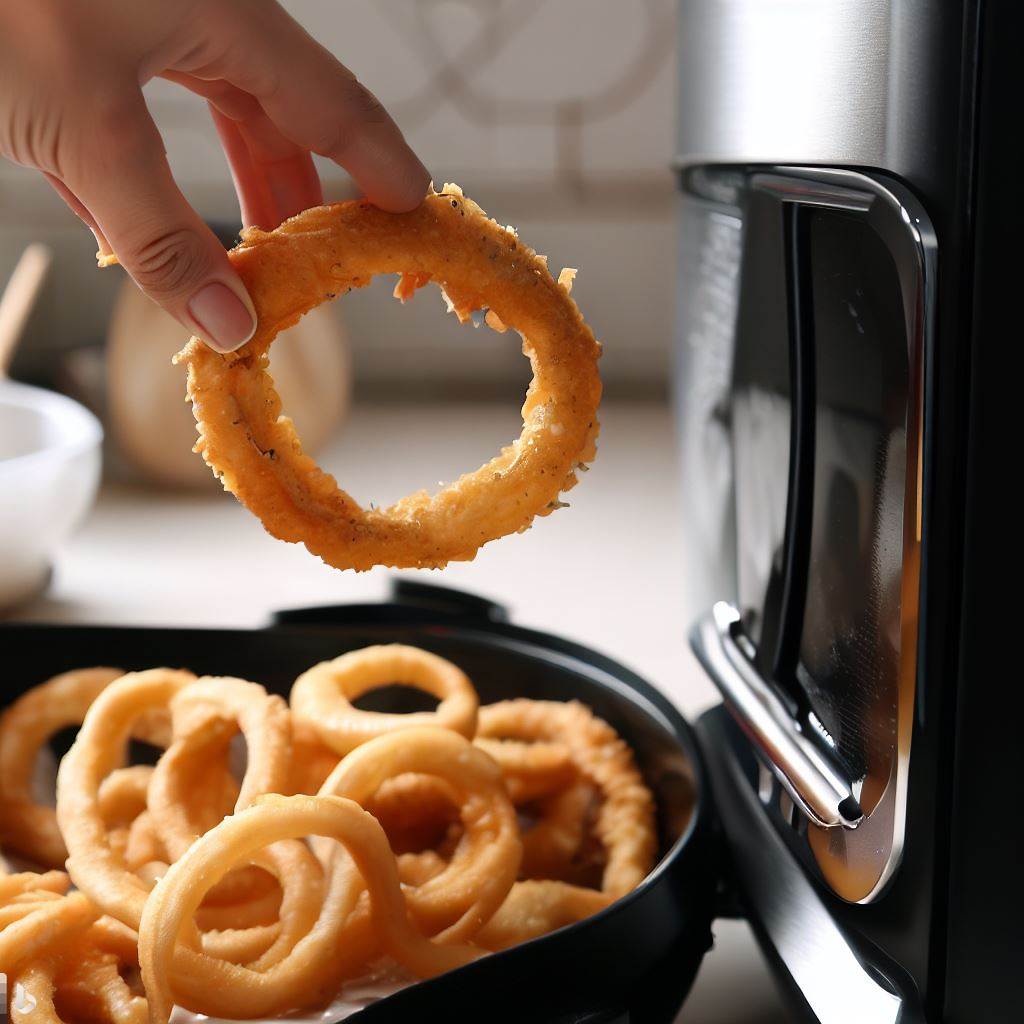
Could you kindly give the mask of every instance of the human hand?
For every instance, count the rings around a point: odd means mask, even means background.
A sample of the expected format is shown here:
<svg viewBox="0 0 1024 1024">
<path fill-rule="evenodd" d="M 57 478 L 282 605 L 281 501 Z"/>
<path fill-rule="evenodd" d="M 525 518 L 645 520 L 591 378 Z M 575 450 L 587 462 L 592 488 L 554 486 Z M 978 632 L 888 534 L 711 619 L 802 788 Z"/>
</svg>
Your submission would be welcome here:
<svg viewBox="0 0 1024 1024">
<path fill-rule="evenodd" d="M 163 76 L 206 98 L 232 172 L 244 223 L 270 229 L 288 217 L 323 200 L 311 153 L 324 155 L 347 169 L 370 201 L 389 211 L 414 209 L 427 192 L 429 175 L 377 99 L 273 0 L 0 0 L 0 154 L 17 163 L 38 169 L 93 232 L 102 253 L 114 253 L 139 286 L 185 326 L 220 351 L 232 351 L 249 340 L 256 326 L 252 303 L 219 242 L 184 198 L 172 177 L 161 138 L 145 104 L 141 86 L 154 77 Z"/>
</svg>

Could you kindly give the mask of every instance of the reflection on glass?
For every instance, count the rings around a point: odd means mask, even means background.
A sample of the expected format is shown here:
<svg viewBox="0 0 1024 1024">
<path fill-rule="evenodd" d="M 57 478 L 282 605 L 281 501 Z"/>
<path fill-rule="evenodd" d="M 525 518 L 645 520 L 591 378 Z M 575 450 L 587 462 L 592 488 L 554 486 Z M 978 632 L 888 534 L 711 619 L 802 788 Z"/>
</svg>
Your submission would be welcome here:
<svg viewBox="0 0 1024 1024">
<path fill-rule="evenodd" d="M 821 211 L 810 215 L 810 255 L 816 364 L 815 480 L 809 575 L 797 677 L 852 778 L 864 780 L 860 803 L 870 813 L 895 770 L 897 721 L 908 379 L 908 349 L 899 282 L 890 252 L 870 227 L 850 215 Z"/>
</svg>

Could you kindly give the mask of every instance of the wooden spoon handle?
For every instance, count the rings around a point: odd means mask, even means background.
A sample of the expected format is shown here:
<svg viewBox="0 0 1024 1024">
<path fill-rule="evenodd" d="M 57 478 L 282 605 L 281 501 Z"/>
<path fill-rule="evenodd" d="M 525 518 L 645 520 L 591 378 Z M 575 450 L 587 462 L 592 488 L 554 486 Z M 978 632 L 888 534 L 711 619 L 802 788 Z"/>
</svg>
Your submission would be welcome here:
<svg viewBox="0 0 1024 1024">
<path fill-rule="evenodd" d="M 25 248 L 14 270 L 0 299 L 0 378 L 5 377 L 28 320 L 37 300 L 52 260 L 52 252 L 49 247 L 41 243 L 32 243 Z"/>
</svg>

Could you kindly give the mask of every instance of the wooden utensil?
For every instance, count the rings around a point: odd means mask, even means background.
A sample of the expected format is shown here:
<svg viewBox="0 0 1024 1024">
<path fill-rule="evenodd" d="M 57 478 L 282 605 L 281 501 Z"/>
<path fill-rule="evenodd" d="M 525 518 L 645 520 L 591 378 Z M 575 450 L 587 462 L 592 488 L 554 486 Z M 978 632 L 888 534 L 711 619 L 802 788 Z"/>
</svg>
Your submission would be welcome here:
<svg viewBox="0 0 1024 1024">
<path fill-rule="evenodd" d="M 9 279 L 0 301 L 0 378 L 6 377 L 15 352 L 46 279 L 52 260 L 52 251 L 44 243 L 32 243 L 25 248 Z"/>
<path fill-rule="evenodd" d="M 196 440 L 196 424 L 184 396 L 185 384 L 182 369 L 171 364 L 172 357 L 187 341 L 187 333 L 175 320 L 147 298 L 127 279 L 117 299 L 108 334 L 106 356 L 107 426 L 119 452 L 151 481 L 173 486 L 219 486 L 200 457 L 191 452 Z M 348 408 L 351 386 L 347 340 L 336 311 L 326 307 L 311 311 L 274 346 L 271 368 L 279 393 L 308 450 L 313 451 L 330 436 Z"/>
</svg>

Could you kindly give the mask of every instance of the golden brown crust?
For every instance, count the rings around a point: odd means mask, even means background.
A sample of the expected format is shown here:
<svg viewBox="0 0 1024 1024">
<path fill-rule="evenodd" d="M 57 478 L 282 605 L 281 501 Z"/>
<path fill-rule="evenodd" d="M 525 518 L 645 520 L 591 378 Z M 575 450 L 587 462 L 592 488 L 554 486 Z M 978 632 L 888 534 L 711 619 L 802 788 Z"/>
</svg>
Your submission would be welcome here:
<svg viewBox="0 0 1024 1024">
<path fill-rule="evenodd" d="M 332 566 L 362 570 L 380 564 L 395 567 L 443 567 L 448 561 L 472 559 L 481 544 L 528 527 L 534 518 L 558 507 L 559 494 L 576 484 L 575 469 L 594 458 L 601 385 L 596 366 L 600 348 L 565 286 L 553 279 L 544 261 L 452 186 L 428 196 L 418 209 L 406 214 L 388 214 L 361 200 L 307 210 L 270 233 L 248 228 L 230 257 L 253 298 L 259 322 L 254 338 L 237 352 L 222 356 L 194 337 L 176 359 L 188 368 L 188 391 L 201 435 L 196 448 L 225 485 L 280 539 L 301 543 Z M 463 320 L 475 309 L 487 308 L 501 324 L 518 330 L 535 373 L 523 407 L 524 429 L 521 437 L 488 463 L 432 496 L 420 491 L 383 510 L 364 509 L 304 452 L 290 420 L 280 415 L 281 403 L 267 369 L 269 348 L 277 334 L 319 304 L 367 283 L 378 273 L 402 273 L 396 293 L 403 299 L 429 280 L 439 285 Z"/>
</svg>

